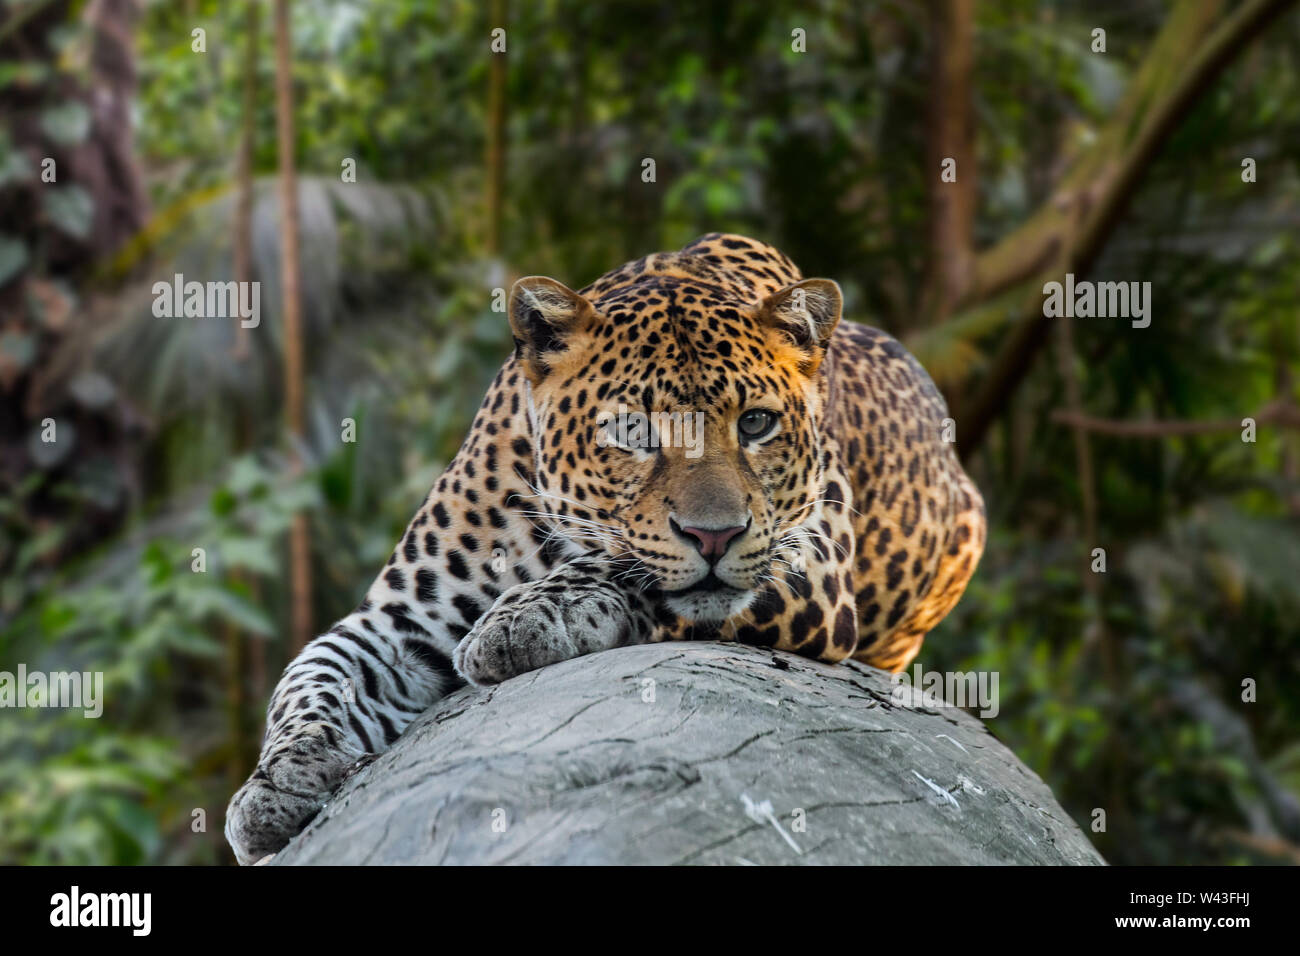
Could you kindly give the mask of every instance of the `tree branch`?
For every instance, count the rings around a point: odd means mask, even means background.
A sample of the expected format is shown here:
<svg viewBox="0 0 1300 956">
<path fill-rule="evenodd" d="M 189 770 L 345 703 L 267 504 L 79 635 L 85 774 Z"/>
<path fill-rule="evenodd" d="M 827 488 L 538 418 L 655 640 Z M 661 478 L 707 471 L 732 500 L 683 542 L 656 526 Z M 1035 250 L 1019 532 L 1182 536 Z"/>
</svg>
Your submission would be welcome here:
<svg viewBox="0 0 1300 956">
<path fill-rule="evenodd" d="M 1178 7 L 1153 48 L 1153 56 L 1134 82 L 1138 86 L 1116 118 L 1123 128 L 1112 126 L 1107 137 L 1120 136 L 1129 144 L 1118 162 L 1096 153 L 1097 186 L 1061 202 L 1082 223 L 1076 231 L 1064 227 L 1036 246 L 1034 261 L 1052 262 L 1051 250 L 1062 250 L 1058 265 L 1040 278 L 1087 272 L 1110 236 L 1151 163 L 1175 129 L 1214 80 L 1272 19 L 1294 4 L 1296 0 L 1249 0 L 1236 9 L 1204 42 L 1185 49 L 1176 45 L 1173 38 L 1195 39 L 1204 6 L 1190 0 Z M 965 459 L 980 445 L 990 426 L 1020 384 L 1045 341 L 1050 322 L 1042 313 L 1041 285 L 1036 282 L 1020 311 L 1020 318 L 1002 344 L 978 393 L 960 415 L 962 441 L 958 450 Z M 986 273 L 982 292 L 987 295 L 994 279 Z M 1137 136 L 1124 135 L 1137 124 Z M 1026 274 L 1019 268 L 1013 278 Z M 1174 63 L 1187 63 L 1180 71 Z"/>
<path fill-rule="evenodd" d="M 1187 62 L 1212 27 L 1221 6 L 1220 0 L 1186 0 L 1170 15 L 1113 116 L 1106 123 L 1089 149 L 1066 161 L 1067 172 L 1046 202 L 1022 225 L 977 257 L 972 285 L 966 291 L 970 301 L 981 302 L 1052 267 L 1068 246 L 1095 201 L 1114 187 L 1119 165 L 1114 159 L 1128 148 L 1136 132 L 1135 121 L 1175 84 L 1177 66 Z"/>
<path fill-rule="evenodd" d="M 1240 430 L 1242 426 L 1242 419 L 1125 421 L 1094 418 L 1068 409 L 1059 409 L 1050 414 L 1053 422 L 1089 432 L 1120 437 L 1151 438 L 1177 437 Z M 1252 416 L 1257 425 L 1276 425 L 1283 428 L 1300 430 L 1300 408 L 1288 402 L 1274 401 Z"/>
</svg>

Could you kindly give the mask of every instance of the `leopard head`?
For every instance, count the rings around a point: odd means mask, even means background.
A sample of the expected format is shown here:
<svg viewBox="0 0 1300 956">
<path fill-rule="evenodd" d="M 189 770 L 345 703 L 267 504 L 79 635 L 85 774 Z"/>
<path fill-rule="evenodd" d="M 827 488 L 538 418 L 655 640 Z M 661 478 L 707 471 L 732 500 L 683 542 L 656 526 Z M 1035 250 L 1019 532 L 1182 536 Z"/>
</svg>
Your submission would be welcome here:
<svg viewBox="0 0 1300 956">
<path fill-rule="evenodd" d="M 617 272 L 627 281 L 593 284 L 584 296 L 545 276 L 520 279 L 512 289 L 508 308 L 518 360 L 528 382 L 535 478 L 535 513 L 577 550 L 603 552 L 620 564 L 632 583 L 659 592 L 671 611 L 693 622 L 721 621 L 745 609 L 779 562 L 791 560 L 790 534 L 822 492 L 821 421 L 826 394 L 823 359 L 842 310 L 839 286 L 826 279 L 799 280 L 791 266 L 790 282 L 764 290 L 761 283 L 731 278 L 725 267 L 682 252 L 651 257 Z"/>
</svg>

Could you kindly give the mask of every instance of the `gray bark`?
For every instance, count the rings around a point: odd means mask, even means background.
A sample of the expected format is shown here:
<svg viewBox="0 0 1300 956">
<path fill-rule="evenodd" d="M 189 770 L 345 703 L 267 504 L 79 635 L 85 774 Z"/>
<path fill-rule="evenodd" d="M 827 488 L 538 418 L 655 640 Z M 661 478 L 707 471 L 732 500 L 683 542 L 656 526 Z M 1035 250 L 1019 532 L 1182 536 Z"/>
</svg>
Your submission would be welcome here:
<svg viewBox="0 0 1300 956">
<path fill-rule="evenodd" d="M 486 690 L 467 688 L 446 698 L 411 725 L 393 748 L 349 779 L 312 824 L 271 862 L 278 864 L 677 864 L 1096 864 L 1104 862 L 1042 782 L 973 717 L 955 708 L 898 704 L 888 675 L 858 664 L 827 665 L 735 644 L 677 643 L 621 648 L 548 667 Z"/>
</svg>

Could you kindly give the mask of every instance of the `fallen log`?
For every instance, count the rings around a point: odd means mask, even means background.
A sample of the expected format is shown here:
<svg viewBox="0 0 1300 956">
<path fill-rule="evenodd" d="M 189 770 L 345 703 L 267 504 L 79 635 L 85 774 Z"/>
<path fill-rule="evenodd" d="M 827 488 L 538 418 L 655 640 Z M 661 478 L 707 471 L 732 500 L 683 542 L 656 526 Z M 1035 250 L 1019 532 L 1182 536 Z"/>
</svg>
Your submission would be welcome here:
<svg viewBox="0 0 1300 956">
<path fill-rule="evenodd" d="M 833 666 L 737 644 L 674 643 L 621 648 L 545 668 L 486 690 L 467 688 L 449 696 L 412 724 L 391 749 L 349 779 L 309 827 L 269 862 L 277 864 L 1096 864 L 1104 862 L 1043 783 L 975 718 L 958 709 L 912 699 L 884 673 L 853 663 Z"/>
</svg>

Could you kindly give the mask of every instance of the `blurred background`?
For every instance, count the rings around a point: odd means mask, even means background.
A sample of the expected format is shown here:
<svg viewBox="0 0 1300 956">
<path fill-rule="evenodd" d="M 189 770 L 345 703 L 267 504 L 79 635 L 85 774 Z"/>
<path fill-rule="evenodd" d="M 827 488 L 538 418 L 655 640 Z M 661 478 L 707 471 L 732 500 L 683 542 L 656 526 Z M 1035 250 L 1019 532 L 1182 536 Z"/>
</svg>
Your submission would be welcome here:
<svg viewBox="0 0 1300 956">
<path fill-rule="evenodd" d="M 1300 448 L 1296 377 L 1300 348 L 1300 19 L 1289 2 L 852 2 L 508 1 L 0 0 L 0 669 L 102 671 L 104 717 L 59 710 L 0 711 L 0 863 L 231 863 L 221 832 L 225 802 L 256 761 L 266 697 L 297 643 L 354 607 L 458 442 L 511 340 L 492 293 L 519 274 L 550 274 L 576 288 L 623 261 L 723 229 L 773 242 L 810 274 L 840 281 L 850 316 L 900 336 L 934 375 L 953 408 L 959 449 L 989 504 L 990 545 L 966 597 L 923 647 L 925 670 L 998 670 L 1002 701 L 990 729 L 1042 777 L 1111 863 L 1294 863 L 1300 860 Z M 1044 320 L 1042 284 L 1065 275 L 1153 285 L 1150 328 L 1114 319 Z M 154 316 L 152 285 L 186 280 L 261 282 L 261 323 Z"/>
</svg>

